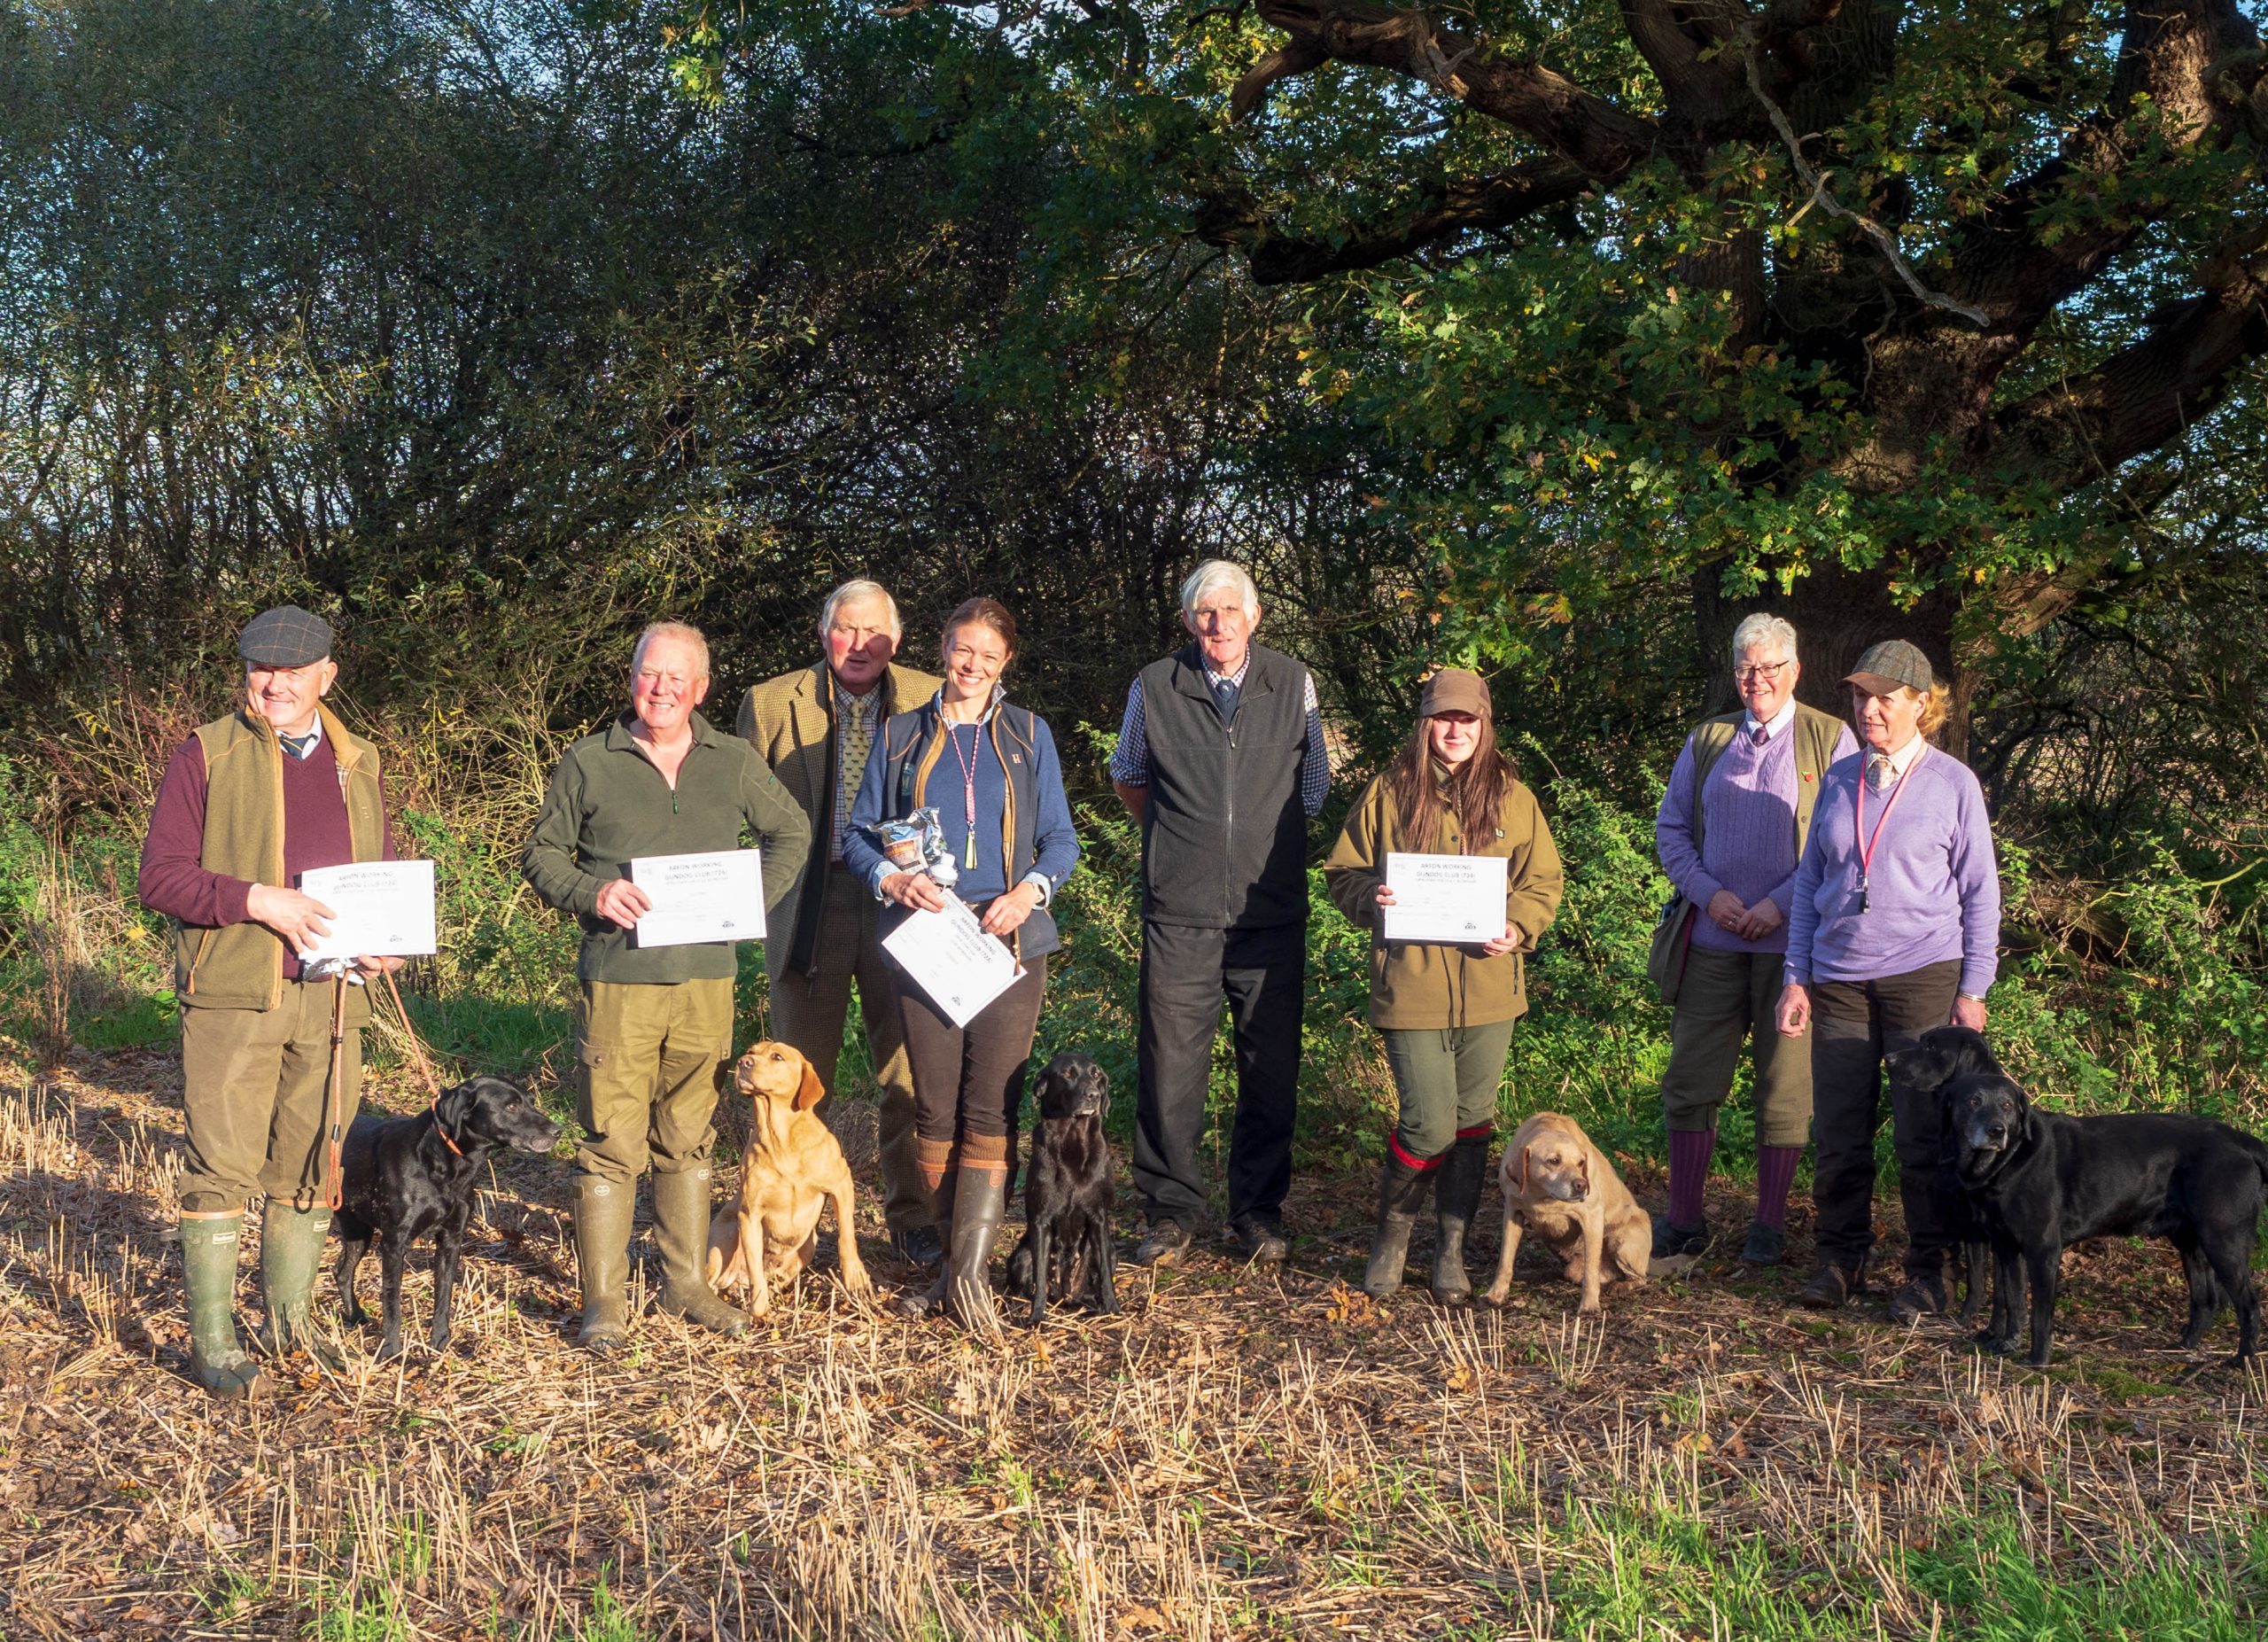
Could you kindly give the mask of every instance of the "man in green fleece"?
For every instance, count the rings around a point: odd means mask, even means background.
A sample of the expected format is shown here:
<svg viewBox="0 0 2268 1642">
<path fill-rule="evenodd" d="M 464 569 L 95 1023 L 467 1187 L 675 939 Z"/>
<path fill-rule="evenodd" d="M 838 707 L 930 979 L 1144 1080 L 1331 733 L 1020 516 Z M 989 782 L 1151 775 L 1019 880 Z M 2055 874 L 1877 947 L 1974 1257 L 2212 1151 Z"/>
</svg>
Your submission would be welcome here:
<svg viewBox="0 0 2268 1642">
<path fill-rule="evenodd" d="M 695 627 L 657 622 L 643 631 L 633 653 L 630 711 L 570 747 L 555 773 L 522 860 L 524 878 L 548 904 L 575 914 L 582 924 L 577 1036 L 581 1123 L 588 1134 L 578 1155 L 573 1210 L 583 1307 L 579 1343 L 597 1352 L 613 1350 L 626 1335 L 626 1265 L 637 1178 L 651 1160 L 656 1233 L 664 1270 L 661 1309 L 727 1335 L 745 1331 L 749 1319 L 715 1296 L 704 1279 L 718 1066 L 731 1048 L 734 953 L 729 941 L 640 950 L 630 933 L 652 903 L 625 875 L 633 858 L 734 850 L 749 832 L 760 846 L 768 926 L 796 886 L 811 836 L 805 816 L 748 742 L 716 731 L 696 710 L 711 689 L 709 647 Z"/>
</svg>

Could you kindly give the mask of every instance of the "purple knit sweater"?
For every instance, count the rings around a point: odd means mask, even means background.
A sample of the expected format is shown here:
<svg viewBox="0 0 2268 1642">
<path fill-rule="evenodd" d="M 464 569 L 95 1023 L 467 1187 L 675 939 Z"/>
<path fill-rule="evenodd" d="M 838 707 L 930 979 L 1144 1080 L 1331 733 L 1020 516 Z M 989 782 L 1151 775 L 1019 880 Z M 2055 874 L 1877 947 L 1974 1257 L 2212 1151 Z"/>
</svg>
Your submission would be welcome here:
<svg viewBox="0 0 2268 1642">
<path fill-rule="evenodd" d="M 1929 748 L 1907 771 L 1904 791 L 1883 828 L 1871 866 L 1868 910 L 1860 912 L 1860 864 L 1855 803 L 1864 757 L 1840 759 L 1827 773 L 1793 890 L 1786 974 L 1790 982 L 1869 980 L 1908 973 L 1935 962 L 1960 960 L 1961 992 L 1982 996 L 1995 977 L 2001 893 L 1981 785 L 1965 764 L 1942 751 Z M 1876 794 L 1868 791 L 1865 820 L 1870 835 L 1884 813 Z"/>
<path fill-rule="evenodd" d="M 1785 952 L 1798 858 L 1794 841 L 1797 786 L 1795 720 L 1791 717 L 1759 748 L 1743 728 L 1713 764 L 1700 791 L 1705 818 L 1701 851 L 1693 848 L 1695 746 L 1689 736 L 1674 766 L 1655 824 L 1658 855 L 1675 890 L 1697 907 L 1690 941 L 1697 947 L 1729 953 L 1775 953 Z M 1744 940 L 1710 920 L 1705 910 L 1719 890 L 1728 890 L 1748 907 L 1769 898 L 1782 915 L 1782 924 L 1760 940 Z M 1846 726 L 1837 741 L 1831 762 L 1856 751 L 1856 742 Z"/>
</svg>

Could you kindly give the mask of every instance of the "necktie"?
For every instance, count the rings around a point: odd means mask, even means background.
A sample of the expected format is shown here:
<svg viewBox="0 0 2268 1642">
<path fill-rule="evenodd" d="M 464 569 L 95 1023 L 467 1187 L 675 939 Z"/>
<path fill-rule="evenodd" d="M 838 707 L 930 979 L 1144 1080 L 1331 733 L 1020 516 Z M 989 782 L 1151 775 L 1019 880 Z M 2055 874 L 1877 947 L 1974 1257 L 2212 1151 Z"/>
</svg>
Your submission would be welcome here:
<svg viewBox="0 0 2268 1642">
<path fill-rule="evenodd" d="M 318 732 L 311 731 L 298 738 L 279 734 L 279 741 L 294 759 L 304 761 L 310 755 L 318 738 Z"/>
<path fill-rule="evenodd" d="M 1877 753 L 1870 759 L 1868 768 L 1869 782 L 1876 792 L 1887 791 L 1893 783 L 1895 778 L 1893 764 L 1888 756 Z"/>
<path fill-rule="evenodd" d="M 1758 724 L 1751 730 L 1751 739 L 1755 745 L 1761 746 L 1767 743 L 1769 734 L 1767 726 Z"/>
<path fill-rule="evenodd" d="M 1223 677 L 1213 681 L 1213 692 L 1220 715 L 1224 721 L 1232 720 L 1240 696 L 1240 686 L 1232 679 Z"/>
<path fill-rule="evenodd" d="M 838 777 L 831 860 L 842 860 L 843 834 L 847 829 L 851 805 L 859 790 L 873 747 L 874 695 L 855 698 L 838 691 Z"/>
</svg>

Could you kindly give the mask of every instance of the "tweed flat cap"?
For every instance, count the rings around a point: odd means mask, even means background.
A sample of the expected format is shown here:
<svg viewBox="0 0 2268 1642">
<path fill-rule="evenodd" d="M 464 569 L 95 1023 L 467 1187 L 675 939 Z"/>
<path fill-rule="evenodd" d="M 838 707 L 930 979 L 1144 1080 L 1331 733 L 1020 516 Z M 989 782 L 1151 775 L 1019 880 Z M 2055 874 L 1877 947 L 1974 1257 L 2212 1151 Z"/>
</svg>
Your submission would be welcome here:
<svg viewBox="0 0 2268 1642">
<path fill-rule="evenodd" d="M 1871 646 L 1862 654 L 1855 669 L 1845 676 L 1845 682 L 1860 688 L 1870 695 L 1887 695 L 1902 686 L 1927 694 L 1936 681 L 1930 661 L 1917 647 L 1903 640 L 1888 640 Z"/>
<path fill-rule="evenodd" d="M 1486 681 L 1478 674 L 1466 669 L 1450 668 L 1435 673 L 1425 683 L 1419 709 L 1421 717 L 1430 717 L 1451 712 L 1464 712 L 1483 720 L 1493 716 L 1491 694 Z"/>
<path fill-rule="evenodd" d="M 265 611 L 247 623 L 239 636 L 239 655 L 252 665 L 272 667 L 297 667 L 320 661 L 330 656 L 334 637 L 332 627 L 320 617 L 293 604 Z"/>
</svg>

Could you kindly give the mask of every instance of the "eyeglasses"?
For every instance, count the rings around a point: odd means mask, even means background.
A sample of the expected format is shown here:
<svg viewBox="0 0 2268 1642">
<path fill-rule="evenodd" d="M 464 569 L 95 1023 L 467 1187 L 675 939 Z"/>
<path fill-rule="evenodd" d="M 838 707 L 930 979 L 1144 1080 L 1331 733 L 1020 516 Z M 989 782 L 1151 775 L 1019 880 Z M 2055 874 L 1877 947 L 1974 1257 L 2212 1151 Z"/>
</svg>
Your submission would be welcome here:
<svg viewBox="0 0 2268 1642">
<path fill-rule="evenodd" d="M 1741 665 L 1735 668 L 1733 675 L 1738 683 L 1747 683 L 1764 681 L 1775 676 L 1780 672 L 1793 664 L 1788 659 L 1776 662 Z"/>
</svg>

